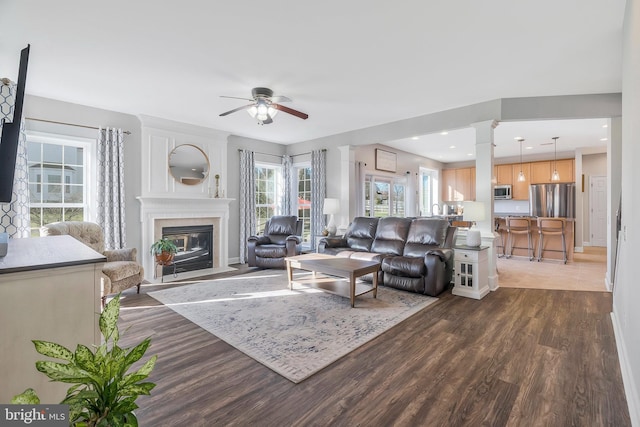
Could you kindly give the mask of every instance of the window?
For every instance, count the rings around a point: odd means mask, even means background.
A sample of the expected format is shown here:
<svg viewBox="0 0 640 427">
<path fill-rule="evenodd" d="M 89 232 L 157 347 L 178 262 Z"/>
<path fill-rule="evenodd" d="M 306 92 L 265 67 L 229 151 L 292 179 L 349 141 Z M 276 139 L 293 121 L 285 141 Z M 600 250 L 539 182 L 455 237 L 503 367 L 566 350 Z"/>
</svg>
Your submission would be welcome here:
<svg viewBox="0 0 640 427">
<path fill-rule="evenodd" d="M 27 133 L 27 155 L 29 174 L 30 213 L 32 236 L 39 236 L 39 228 L 43 225 L 58 221 L 82 221 L 89 219 L 89 183 L 96 180 L 87 179 L 90 168 L 89 158 L 93 145 L 91 140 L 69 137 L 63 137 L 37 133 Z"/>
<path fill-rule="evenodd" d="M 404 217 L 406 210 L 406 179 L 401 179 L 371 176 L 366 176 L 364 186 L 365 210 L 364 215 L 377 217 L 394 216 Z"/>
<path fill-rule="evenodd" d="M 433 208 L 437 204 L 439 199 L 438 186 L 438 172 L 435 170 L 420 168 L 419 193 L 419 205 L 420 207 L 419 212 L 421 216 L 439 214 L 439 212 L 435 212 Z"/>
<path fill-rule="evenodd" d="M 279 204 L 282 185 L 282 173 L 280 166 L 264 164 L 256 164 L 255 169 L 255 184 L 256 224 L 256 232 L 262 235 L 267 220 L 280 212 Z"/>
<path fill-rule="evenodd" d="M 298 218 L 303 221 L 303 227 L 302 236 L 303 244 L 309 244 L 310 240 L 311 212 L 311 205 L 313 201 L 311 195 L 311 166 L 306 164 L 304 165 L 294 165 L 294 169 L 297 179 L 297 194 L 293 197 L 296 197 L 296 209 Z"/>
</svg>

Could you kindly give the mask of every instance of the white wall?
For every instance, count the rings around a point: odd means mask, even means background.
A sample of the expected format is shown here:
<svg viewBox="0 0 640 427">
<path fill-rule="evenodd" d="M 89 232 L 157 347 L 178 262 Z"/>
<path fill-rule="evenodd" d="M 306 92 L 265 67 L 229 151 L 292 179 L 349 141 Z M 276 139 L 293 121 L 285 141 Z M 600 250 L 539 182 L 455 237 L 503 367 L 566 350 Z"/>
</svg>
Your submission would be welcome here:
<svg viewBox="0 0 640 427">
<path fill-rule="evenodd" d="M 616 276 L 614 291 L 613 317 L 625 388 L 633 425 L 640 426 L 640 355 L 640 289 L 636 267 L 640 244 L 640 227 L 636 227 L 638 215 L 640 215 L 640 198 L 638 194 L 640 187 L 640 172 L 637 164 L 640 157 L 640 91 L 640 9 L 640 0 L 628 0 L 625 13 L 623 47 L 622 149 L 622 233 L 618 272 Z"/>
<path fill-rule="evenodd" d="M 136 116 L 40 97 L 27 95 L 25 99 L 24 117 L 34 118 L 83 125 L 121 128 L 132 133 L 124 136 L 125 173 L 127 246 L 138 248 L 138 257 L 147 253 L 146 248 L 141 248 L 141 233 L 139 220 L 140 208 L 135 196 L 139 195 L 140 183 L 140 167 L 142 160 L 140 147 L 141 129 L 140 122 Z M 27 129 L 69 136 L 76 136 L 97 139 L 97 130 L 71 126 L 52 124 L 27 120 Z"/>
</svg>

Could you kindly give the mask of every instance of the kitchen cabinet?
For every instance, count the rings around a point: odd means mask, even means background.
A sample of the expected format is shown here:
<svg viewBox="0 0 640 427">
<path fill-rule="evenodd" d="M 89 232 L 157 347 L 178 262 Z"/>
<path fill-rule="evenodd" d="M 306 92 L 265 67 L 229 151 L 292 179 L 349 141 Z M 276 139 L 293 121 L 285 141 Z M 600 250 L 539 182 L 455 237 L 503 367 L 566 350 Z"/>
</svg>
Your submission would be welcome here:
<svg viewBox="0 0 640 427">
<path fill-rule="evenodd" d="M 560 182 L 575 182 L 574 169 L 574 159 L 563 159 L 561 160 L 557 160 L 556 165 L 556 169 L 558 172 L 560 178 Z"/>
<path fill-rule="evenodd" d="M 500 165 L 496 165 L 495 167 L 496 185 L 512 185 L 513 174 L 512 169 L 513 171 L 515 165 L 509 164 L 504 164 Z"/>
<path fill-rule="evenodd" d="M 442 171 L 442 201 L 464 201 L 475 200 L 475 168 L 461 168 L 457 169 L 446 169 Z"/>
<path fill-rule="evenodd" d="M 514 164 L 512 170 L 512 200 L 529 200 L 529 188 L 531 177 L 531 163 L 522 163 L 522 169 L 519 164 Z M 520 182 L 517 180 L 521 169 L 524 174 L 526 181 Z"/>
<path fill-rule="evenodd" d="M 546 183 L 551 182 L 551 161 L 542 161 L 538 162 L 531 162 L 531 184 Z"/>
</svg>

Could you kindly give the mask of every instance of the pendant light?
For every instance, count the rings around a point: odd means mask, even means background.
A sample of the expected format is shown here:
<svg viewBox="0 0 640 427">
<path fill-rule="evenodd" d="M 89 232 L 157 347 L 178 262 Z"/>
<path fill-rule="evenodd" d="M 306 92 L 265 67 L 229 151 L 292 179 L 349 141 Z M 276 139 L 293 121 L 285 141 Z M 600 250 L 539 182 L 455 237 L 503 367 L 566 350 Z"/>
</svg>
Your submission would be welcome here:
<svg viewBox="0 0 640 427">
<path fill-rule="evenodd" d="M 552 181 L 559 181 L 560 179 L 559 172 L 558 174 L 557 167 L 557 139 L 559 139 L 559 137 L 553 137 L 554 143 L 554 169 L 551 178 Z"/>
<path fill-rule="evenodd" d="M 522 167 L 522 145 L 524 141 L 524 138 L 516 138 L 517 142 L 518 140 L 520 144 L 520 171 L 518 175 L 517 181 L 520 182 L 525 182 L 526 178 L 523 172 Z"/>
</svg>

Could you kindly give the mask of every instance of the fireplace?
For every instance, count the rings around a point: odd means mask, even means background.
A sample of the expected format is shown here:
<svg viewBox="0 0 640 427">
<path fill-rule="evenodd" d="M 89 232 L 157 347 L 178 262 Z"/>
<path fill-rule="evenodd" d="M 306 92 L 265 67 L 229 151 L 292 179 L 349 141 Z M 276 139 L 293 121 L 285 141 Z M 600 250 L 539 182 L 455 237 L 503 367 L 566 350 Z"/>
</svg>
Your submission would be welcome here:
<svg viewBox="0 0 640 427">
<path fill-rule="evenodd" d="M 210 261 L 207 267 L 200 263 L 201 268 L 196 269 L 194 265 L 190 265 L 188 272 L 177 272 L 177 277 L 173 278 L 173 268 L 164 271 L 160 275 L 160 267 L 155 265 L 153 256 L 141 256 L 145 272 L 145 279 L 152 283 L 170 280 L 180 280 L 234 270 L 229 265 L 228 251 L 229 203 L 233 200 L 227 199 L 192 197 L 137 197 L 141 204 L 142 243 L 144 247 L 148 248 L 165 234 L 165 229 L 172 229 L 171 234 L 182 236 L 185 228 L 196 227 L 205 227 L 212 232 L 208 246 Z M 195 243 L 198 248 L 205 245 L 202 243 Z M 182 248 L 186 255 L 187 250 Z"/>
<path fill-rule="evenodd" d="M 177 246 L 178 250 L 174 258 L 175 272 L 180 273 L 211 268 L 213 267 L 213 234 L 214 230 L 212 225 L 198 225 L 194 226 L 162 227 L 162 237 L 171 240 Z M 165 275 L 173 274 L 174 270 L 174 266 L 164 266 L 162 274 Z"/>
</svg>

